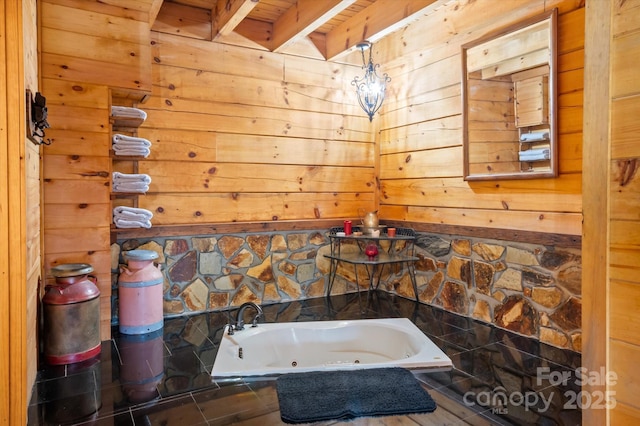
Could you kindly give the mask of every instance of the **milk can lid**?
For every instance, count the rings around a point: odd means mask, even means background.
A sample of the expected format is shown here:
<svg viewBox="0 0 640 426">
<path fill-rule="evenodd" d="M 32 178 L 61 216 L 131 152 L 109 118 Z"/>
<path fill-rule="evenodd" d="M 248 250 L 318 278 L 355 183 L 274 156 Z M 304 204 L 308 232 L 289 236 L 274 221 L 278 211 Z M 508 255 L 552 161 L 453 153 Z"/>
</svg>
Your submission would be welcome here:
<svg viewBox="0 0 640 426">
<path fill-rule="evenodd" d="M 52 267 L 51 272 L 52 276 L 60 278 L 65 277 L 70 277 L 84 275 L 91 273 L 94 269 L 91 265 L 83 263 L 74 263 L 72 264 L 63 264 Z"/>
<path fill-rule="evenodd" d="M 124 257 L 130 260 L 138 261 L 151 260 L 157 259 L 159 257 L 156 251 L 150 250 L 131 250 L 123 253 Z"/>
</svg>

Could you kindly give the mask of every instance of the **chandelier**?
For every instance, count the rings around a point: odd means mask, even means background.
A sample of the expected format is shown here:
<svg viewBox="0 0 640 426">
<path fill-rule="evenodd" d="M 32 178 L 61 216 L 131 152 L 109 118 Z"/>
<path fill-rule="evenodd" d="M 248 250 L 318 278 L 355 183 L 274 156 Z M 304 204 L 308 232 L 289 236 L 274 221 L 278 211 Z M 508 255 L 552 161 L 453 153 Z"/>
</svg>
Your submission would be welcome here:
<svg viewBox="0 0 640 426">
<path fill-rule="evenodd" d="M 370 123 L 374 115 L 382 105 L 385 97 L 386 83 L 392 80 L 385 72 L 382 77 L 377 74 L 377 70 L 380 64 L 373 64 L 372 57 L 372 43 L 365 41 L 356 45 L 357 48 L 361 50 L 362 55 L 363 67 L 365 74 L 362 78 L 356 76 L 351 83 L 356 87 L 356 91 L 359 104 L 369 117 Z M 369 50 L 369 56 L 368 63 L 365 59 L 365 50 Z"/>
</svg>

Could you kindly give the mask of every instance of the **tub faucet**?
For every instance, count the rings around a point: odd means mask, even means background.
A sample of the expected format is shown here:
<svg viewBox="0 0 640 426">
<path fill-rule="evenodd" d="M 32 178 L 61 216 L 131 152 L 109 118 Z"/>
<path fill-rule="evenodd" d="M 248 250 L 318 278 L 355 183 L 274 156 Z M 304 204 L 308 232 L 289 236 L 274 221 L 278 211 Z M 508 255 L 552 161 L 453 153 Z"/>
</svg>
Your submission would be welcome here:
<svg viewBox="0 0 640 426">
<path fill-rule="evenodd" d="M 256 311 L 256 315 L 252 318 L 252 327 L 256 327 L 259 318 L 262 317 L 263 313 L 262 309 L 256 304 L 252 302 L 246 302 L 241 305 L 238 311 L 236 318 L 236 322 L 235 327 L 232 328 L 236 331 L 244 330 L 245 321 L 244 323 L 244 313 L 247 308 L 252 308 Z"/>
</svg>

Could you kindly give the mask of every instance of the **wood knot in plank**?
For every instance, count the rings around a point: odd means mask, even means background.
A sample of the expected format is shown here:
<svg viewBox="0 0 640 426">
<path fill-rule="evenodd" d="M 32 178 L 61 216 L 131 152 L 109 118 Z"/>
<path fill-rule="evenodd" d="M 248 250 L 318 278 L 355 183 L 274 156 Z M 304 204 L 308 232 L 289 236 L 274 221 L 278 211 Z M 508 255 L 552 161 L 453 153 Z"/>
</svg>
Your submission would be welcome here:
<svg viewBox="0 0 640 426">
<path fill-rule="evenodd" d="M 631 159 L 626 159 L 618 160 L 616 165 L 617 165 L 616 175 L 614 179 L 616 181 L 618 181 L 620 186 L 624 186 L 628 184 L 634 177 L 638 168 L 638 158 L 633 158 Z"/>
</svg>

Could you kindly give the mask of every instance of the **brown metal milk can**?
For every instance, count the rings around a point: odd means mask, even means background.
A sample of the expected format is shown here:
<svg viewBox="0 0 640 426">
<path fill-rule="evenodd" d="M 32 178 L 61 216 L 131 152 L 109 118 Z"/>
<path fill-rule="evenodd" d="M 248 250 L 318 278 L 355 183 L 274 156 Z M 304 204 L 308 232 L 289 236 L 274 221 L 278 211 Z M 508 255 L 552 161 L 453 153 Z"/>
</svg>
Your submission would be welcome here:
<svg viewBox="0 0 640 426">
<path fill-rule="evenodd" d="M 99 354 L 101 350 L 100 327 L 100 292 L 95 283 L 95 277 L 88 275 L 94 270 L 90 264 L 64 264 L 52 268 L 51 272 L 55 279 L 55 285 L 47 286 L 43 301 L 44 327 L 44 356 L 47 363 L 57 365 L 74 363 L 87 360 Z"/>
</svg>

